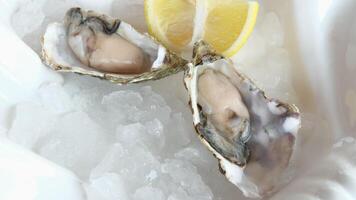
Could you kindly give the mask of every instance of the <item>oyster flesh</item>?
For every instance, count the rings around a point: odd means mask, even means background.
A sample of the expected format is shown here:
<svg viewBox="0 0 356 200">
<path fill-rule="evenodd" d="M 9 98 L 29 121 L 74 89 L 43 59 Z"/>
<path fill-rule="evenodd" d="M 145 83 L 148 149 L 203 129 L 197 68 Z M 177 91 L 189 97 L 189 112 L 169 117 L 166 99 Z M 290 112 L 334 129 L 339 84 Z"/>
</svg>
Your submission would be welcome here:
<svg viewBox="0 0 356 200">
<path fill-rule="evenodd" d="M 190 96 L 190 104 L 192 108 L 194 125 L 201 140 L 213 153 L 219 161 L 220 171 L 248 197 L 257 198 L 268 196 L 277 190 L 282 184 L 282 178 L 291 162 L 297 134 L 301 121 L 298 109 L 294 106 L 283 103 L 278 100 L 267 98 L 264 92 L 260 89 L 249 79 L 236 71 L 231 61 L 217 54 L 204 42 L 197 42 L 194 51 L 194 64 L 189 64 L 189 68 L 185 74 L 185 84 Z"/>
<path fill-rule="evenodd" d="M 178 72 L 184 70 L 187 62 L 169 51 L 165 48 L 157 43 L 147 35 L 141 34 L 128 24 L 122 21 L 90 11 L 86 11 L 79 8 L 71 8 L 66 14 L 64 22 L 60 23 L 53 23 L 48 26 L 42 41 L 42 58 L 47 65 L 56 70 L 64 72 L 70 72 L 97 77 L 121 84 L 129 83 L 133 83 L 162 78 Z"/>
</svg>

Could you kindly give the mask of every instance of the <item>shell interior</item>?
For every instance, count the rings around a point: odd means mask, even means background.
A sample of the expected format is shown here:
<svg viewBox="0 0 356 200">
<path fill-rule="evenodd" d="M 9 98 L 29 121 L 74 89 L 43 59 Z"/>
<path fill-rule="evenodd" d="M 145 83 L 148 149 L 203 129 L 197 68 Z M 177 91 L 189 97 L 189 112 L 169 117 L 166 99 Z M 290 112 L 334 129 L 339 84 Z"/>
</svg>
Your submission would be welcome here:
<svg viewBox="0 0 356 200">
<path fill-rule="evenodd" d="M 284 175 L 291 162 L 297 134 L 301 121 L 298 109 L 293 105 L 289 105 L 274 99 L 267 98 L 264 92 L 260 89 L 249 79 L 236 71 L 231 61 L 223 58 L 212 51 L 207 50 L 206 44 L 202 43 L 198 43 L 195 51 L 196 57 L 196 66 L 190 63 L 189 68 L 185 75 L 185 83 L 190 95 L 193 114 L 194 125 L 202 141 L 214 154 L 219 159 L 220 169 L 226 177 L 249 197 L 262 197 L 270 195 L 278 189 L 281 184 L 281 179 Z M 223 137 L 227 133 L 222 133 L 216 122 L 212 121 L 200 96 L 204 96 L 199 89 L 200 79 L 207 70 L 224 75 L 234 86 L 240 92 L 243 102 L 248 110 L 250 118 L 249 135 L 248 139 L 242 140 L 240 142 L 230 141 Z M 225 96 L 220 96 L 221 102 L 224 101 Z M 242 160 L 247 162 L 235 162 Z M 232 101 L 238 101 L 237 98 Z"/>
<path fill-rule="evenodd" d="M 72 8 L 69 12 L 74 9 L 79 9 L 83 16 L 83 21 L 87 20 L 90 18 L 96 18 L 108 25 L 112 26 L 116 25 L 115 30 L 112 34 L 118 34 L 123 38 L 141 49 L 148 55 L 152 66 L 150 71 L 139 74 L 129 74 L 107 73 L 85 65 L 78 59 L 71 48 L 68 44 L 68 26 L 65 21 L 60 23 L 56 22 L 49 25 L 42 39 L 42 58 L 47 65 L 56 70 L 64 72 L 70 72 L 102 78 L 117 83 L 134 83 L 149 80 L 159 79 L 174 73 L 184 70 L 185 66 L 187 62 L 170 52 L 162 46 L 157 43 L 147 35 L 139 33 L 130 25 L 122 21 L 98 14 L 92 11 L 84 11 L 78 8 Z"/>
</svg>

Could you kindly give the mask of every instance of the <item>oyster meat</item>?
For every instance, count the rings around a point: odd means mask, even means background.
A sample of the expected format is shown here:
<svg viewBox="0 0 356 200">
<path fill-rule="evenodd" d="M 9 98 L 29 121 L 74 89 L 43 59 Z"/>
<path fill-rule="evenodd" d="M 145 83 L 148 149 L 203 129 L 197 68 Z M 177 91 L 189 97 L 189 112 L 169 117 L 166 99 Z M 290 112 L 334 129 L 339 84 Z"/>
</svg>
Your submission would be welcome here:
<svg viewBox="0 0 356 200">
<path fill-rule="evenodd" d="M 59 71 L 77 73 L 102 78 L 117 83 L 134 83 L 148 80 L 159 79 L 177 72 L 184 70 L 187 62 L 169 51 L 165 48 L 157 43 L 147 35 L 138 32 L 128 24 L 122 21 L 90 11 L 86 11 L 80 8 L 72 8 L 66 14 L 64 22 L 60 23 L 53 23 L 48 26 L 42 41 L 42 56 L 45 63 L 52 68 Z"/>
<path fill-rule="evenodd" d="M 189 65 L 189 69 L 185 74 L 185 83 L 190 95 L 190 104 L 192 108 L 194 125 L 202 141 L 213 153 L 219 161 L 220 171 L 248 197 L 259 198 L 271 195 L 284 183 L 282 177 L 286 175 L 286 170 L 290 165 L 292 159 L 297 133 L 301 123 L 299 111 L 295 106 L 283 103 L 278 100 L 267 98 L 264 92 L 245 76 L 237 72 L 231 61 L 217 54 L 204 42 L 198 42 L 194 48 L 194 63 Z"/>
</svg>

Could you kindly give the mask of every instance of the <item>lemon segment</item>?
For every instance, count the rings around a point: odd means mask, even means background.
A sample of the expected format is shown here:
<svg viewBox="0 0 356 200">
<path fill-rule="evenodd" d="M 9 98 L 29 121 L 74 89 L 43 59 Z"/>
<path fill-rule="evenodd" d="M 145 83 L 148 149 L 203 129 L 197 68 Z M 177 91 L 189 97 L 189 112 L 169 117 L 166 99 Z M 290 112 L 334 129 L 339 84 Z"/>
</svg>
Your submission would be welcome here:
<svg viewBox="0 0 356 200">
<path fill-rule="evenodd" d="M 246 42 L 252 32 L 256 22 L 259 6 L 257 2 L 244 0 L 204 0 L 205 11 L 202 22 L 194 22 L 195 19 L 202 19 L 198 15 L 196 10 L 200 1 L 194 0 L 145 0 L 145 14 L 149 32 L 154 37 L 169 49 L 179 53 L 191 43 L 195 28 L 199 27 L 198 29 L 202 31 L 202 35 L 198 38 L 205 40 L 219 52 L 228 57 L 230 57 L 237 53 Z"/>
<path fill-rule="evenodd" d="M 210 0 L 209 5 L 209 13 L 206 20 L 204 35 L 204 40 L 213 46 L 218 52 L 222 53 L 226 56 L 231 56 L 241 48 L 246 41 L 253 29 L 258 11 L 258 4 L 255 2 L 251 2 L 231 0 L 221 0 L 218 2 Z"/>
<path fill-rule="evenodd" d="M 249 2 L 249 9 L 248 14 L 246 19 L 246 23 L 244 24 L 243 28 L 240 33 L 237 39 L 234 43 L 232 43 L 231 47 L 222 53 L 226 56 L 229 57 L 230 57 L 234 56 L 246 43 L 249 37 L 252 33 L 256 24 L 259 8 L 259 4 L 256 2 Z"/>
<path fill-rule="evenodd" d="M 170 49 L 175 51 L 179 51 L 187 45 L 191 40 L 193 33 L 194 28 L 195 8 L 195 1 L 191 0 L 145 0 L 145 13 L 146 19 L 148 26 L 148 30 L 150 34 L 156 37 L 156 39 L 164 44 Z"/>
</svg>

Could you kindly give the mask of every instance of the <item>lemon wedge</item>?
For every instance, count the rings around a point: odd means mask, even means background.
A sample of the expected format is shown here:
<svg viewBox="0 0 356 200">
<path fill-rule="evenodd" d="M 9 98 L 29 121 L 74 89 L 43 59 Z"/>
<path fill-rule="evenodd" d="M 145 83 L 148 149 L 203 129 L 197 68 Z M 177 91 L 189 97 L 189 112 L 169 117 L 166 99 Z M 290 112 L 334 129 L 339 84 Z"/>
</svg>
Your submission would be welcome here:
<svg viewBox="0 0 356 200">
<path fill-rule="evenodd" d="M 145 15 L 149 33 L 171 50 L 176 51 L 181 51 L 191 40 L 193 32 L 195 13 L 195 1 L 183 0 L 146 0 L 145 3 Z"/>
<path fill-rule="evenodd" d="M 259 6 L 257 2 L 244 0 L 155 0 L 145 0 L 145 15 L 149 33 L 169 49 L 179 53 L 190 46 L 196 39 L 202 39 L 206 41 L 216 49 L 220 53 L 228 57 L 230 57 L 237 53 L 246 42 L 252 32 L 256 22 Z"/>
</svg>

